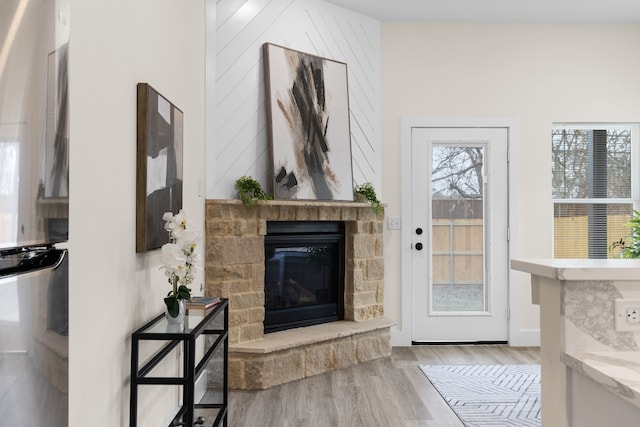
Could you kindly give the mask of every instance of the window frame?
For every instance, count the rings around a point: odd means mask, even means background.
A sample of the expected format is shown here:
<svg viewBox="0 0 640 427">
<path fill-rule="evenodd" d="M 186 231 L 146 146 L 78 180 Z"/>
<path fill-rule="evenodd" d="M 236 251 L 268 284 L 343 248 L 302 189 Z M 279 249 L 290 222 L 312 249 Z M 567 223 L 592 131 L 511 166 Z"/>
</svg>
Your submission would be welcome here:
<svg viewBox="0 0 640 427">
<path fill-rule="evenodd" d="M 553 198 L 553 183 L 551 188 L 552 214 L 552 257 L 556 259 L 555 248 L 555 218 L 553 213 L 557 204 L 601 204 L 605 205 L 620 204 L 631 204 L 633 210 L 640 210 L 640 151 L 639 147 L 640 127 L 640 123 L 635 122 L 625 123 L 613 123 L 597 122 L 589 123 L 585 122 L 575 123 L 566 122 L 562 123 L 553 123 L 551 129 L 552 136 L 554 131 L 563 129 L 580 130 L 598 130 L 631 129 L 631 177 L 630 181 L 631 189 L 629 198 Z M 553 160 L 551 166 L 553 176 Z M 552 151 L 553 153 L 553 146 L 551 146 Z M 588 259 L 596 259 L 594 258 L 585 258 Z"/>
</svg>

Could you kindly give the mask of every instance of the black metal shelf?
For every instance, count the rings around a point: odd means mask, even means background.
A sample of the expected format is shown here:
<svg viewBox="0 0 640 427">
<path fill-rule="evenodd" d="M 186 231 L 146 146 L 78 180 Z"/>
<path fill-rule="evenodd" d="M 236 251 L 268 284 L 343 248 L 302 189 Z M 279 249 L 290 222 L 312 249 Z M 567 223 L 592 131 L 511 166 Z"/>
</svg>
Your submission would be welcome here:
<svg viewBox="0 0 640 427">
<path fill-rule="evenodd" d="M 132 333 L 131 367 L 130 422 L 130 427 L 137 427 L 138 417 L 138 386 L 143 385 L 182 385 L 182 404 L 168 427 L 183 426 L 206 426 L 210 427 L 227 426 L 228 382 L 228 300 L 224 299 L 219 303 L 202 314 L 185 316 L 184 324 L 178 325 L 168 324 L 163 313 Z M 195 382 L 206 368 L 214 353 L 221 349 L 223 353 L 223 361 L 221 402 L 211 403 L 195 403 Z M 149 376 L 153 370 L 157 366 L 182 342 L 182 376 L 170 377 L 157 377 Z M 140 341 L 166 341 L 166 344 L 157 349 L 149 359 L 140 367 Z M 201 336 L 211 336 L 212 340 L 206 339 L 203 356 L 196 362 L 196 340 Z M 223 328 L 211 326 L 222 316 Z"/>
</svg>

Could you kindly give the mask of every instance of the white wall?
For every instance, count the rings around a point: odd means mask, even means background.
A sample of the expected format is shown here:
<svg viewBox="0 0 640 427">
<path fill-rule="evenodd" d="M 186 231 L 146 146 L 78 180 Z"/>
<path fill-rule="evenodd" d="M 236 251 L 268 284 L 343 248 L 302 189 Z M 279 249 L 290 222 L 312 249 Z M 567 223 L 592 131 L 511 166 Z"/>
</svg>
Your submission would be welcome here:
<svg viewBox="0 0 640 427">
<path fill-rule="evenodd" d="M 219 0 L 216 4 L 216 18 L 215 35 L 208 35 L 207 62 L 215 65 L 215 87 L 207 100 L 208 119 L 207 126 L 215 126 L 207 132 L 207 198 L 235 198 L 234 184 L 236 179 L 246 174 L 258 179 L 268 190 L 268 150 L 262 52 L 262 44 L 268 42 L 347 63 L 351 117 L 351 136 L 354 182 L 359 184 L 370 180 L 376 188 L 381 189 L 380 104 L 379 100 L 380 82 L 380 22 L 319 0 L 262 0 L 251 2 L 241 2 L 234 0 Z"/>
<path fill-rule="evenodd" d="M 401 187 L 401 122 L 404 117 L 447 118 L 478 118 L 509 117 L 518 123 L 515 152 L 511 165 L 514 176 L 512 193 L 518 197 L 511 226 L 517 243 L 512 246 L 511 257 L 550 257 L 552 244 L 551 159 L 550 129 L 553 122 L 640 122 L 640 57 L 636 54 L 640 39 L 640 25 L 490 24 L 457 23 L 382 23 L 382 157 L 383 191 L 387 216 L 401 216 L 401 198 L 410 194 Z M 385 292 L 386 314 L 398 323 L 398 330 L 402 331 L 402 312 L 409 308 L 401 306 L 401 233 L 387 230 L 385 236 Z M 538 309 L 530 304 L 529 275 L 513 272 L 511 289 L 518 294 L 519 306 L 512 308 L 517 324 L 513 325 L 518 334 L 511 339 L 518 344 L 534 344 L 538 328 Z"/>
<path fill-rule="evenodd" d="M 167 291 L 161 271 L 158 251 L 140 255 L 135 254 L 135 84 L 142 80 L 150 83 L 185 112 L 185 208 L 196 222 L 203 223 L 203 195 L 198 192 L 204 177 L 205 139 L 205 6 L 203 0 L 180 2 L 165 0 L 111 1 L 71 0 L 71 73 L 70 342 L 70 426 L 115 426 L 128 424 L 130 333 L 162 309 L 162 297 Z M 515 117 L 519 122 L 518 156 L 513 165 L 518 174 L 519 216 L 513 220 L 520 244 L 515 249 L 519 257 L 542 257 L 551 255 L 550 126 L 554 121 L 640 121 L 640 59 L 636 53 L 640 40 L 640 26 L 451 24 L 382 24 L 381 103 L 372 102 L 370 117 L 373 169 L 367 179 L 380 183 L 387 215 L 399 216 L 403 191 L 400 185 L 400 125 L 402 117 Z M 379 23 L 321 2 L 273 0 L 264 4 L 284 6 L 304 5 L 288 26 L 270 19 L 281 15 L 270 15 L 237 60 L 247 59 L 251 65 L 243 70 L 253 76 L 247 97 L 237 100 L 261 109 L 259 47 L 265 40 L 308 51 L 318 40 L 308 18 L 315 8 L 332 13 L 316 15 L 346 23 L 346 31 L 360 32 L 360 36 L 347 33 L 336 43 L 335 34 L 319 40 L 344 46 L 359 36 L 371 44 L 373 83 L 377 81 Z M 235 177 L 247 173 L 257 176 L 266 169 L 264 130 L 256 125 L 257 115 L 247 125 L 262 140 L 245 146 L 249 164 L 228 162 L 219 155 L 225 146 L 241 144 L 250 136 L 235 140 L 223 136 L 222 121 L 207 141 L 208 197 L 229 197 Z M 402 327 L 400 233 L 385 231 L 386 313 Z M 521 288 L 521 331 L 537 329 L 537 314 L 528 302 L 528 276 L 519 274 L 512 285 Z M 248 37 L 246 32 L 231 33 L 228 42 L 215 48 L 218 52 L 237 38 Z M 237 3 L 230 0 L 219 0 L 217 16 L 221 17 L 221 7 Z M 233 163 L 233 173 L 225 175 L 219 168 Z M 227 85 L 218 72 L 216 92 Z M 317 52 L 326 57 L 331 51 L 320 46 Z M 382 111 L 382 135 L 379 128 L 380 107 Z M 159 410 L 158 420 L 168 416 Z M 218 115 L 208 110 L 209 120 Z M 381 174 L 374 164 L 381 161 Z"/>
<path fill-rule="evenodd" d="M 197 190 L 204 187 L 205 118 L 205 1 L 143 0 L 71 0 L 70 85 L 70 332 L 70 426 L 110 427 L 128 425 L 130 358 L 130 333 L 162 310 L 162 299 L 169 288 L 160 269 L 159 249 L 141 255 L 135 253 L 136 173 L 136 83 L 148 82 L 184 112 L 184 208 L 195 223 L 204 224 L 204 197 Z M 167 425 L 175 396 L 169 396 L 160 401 L 164 404 L 143 418 L 148 426 Z M 193 288 L 199 288 L 201 273 Z"/>
</svg>

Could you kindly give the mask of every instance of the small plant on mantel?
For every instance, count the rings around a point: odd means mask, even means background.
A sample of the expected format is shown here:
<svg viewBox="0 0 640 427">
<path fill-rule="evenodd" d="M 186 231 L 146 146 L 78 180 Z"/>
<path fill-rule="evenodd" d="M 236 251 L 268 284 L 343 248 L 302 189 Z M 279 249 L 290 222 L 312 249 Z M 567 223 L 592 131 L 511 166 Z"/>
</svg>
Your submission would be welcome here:
<svg viewBox="0 0 640 427">
<path fill-rule="evenodd" d="M 356 201 L 360 200 L 364 200 L 368 201 L 371 205 L 374 212 L 378 214 L 384 211 L 384 208 L 381 202 L 378 200 L 377 195 L 372 183 L 368 182 L 358 185 L 354 189 L 354 194 L 356 198 Z"/>
<path fill-rule="evenodd" d="M 235 181 L 235 188 L 244 205 L 248 207 L 253 207 L 258 200 L 269 200 L 273 199 L 273 196 L 264 191 L 261 186 L 260 183 L 253 178 L 248 176 L 243 176 Z"/>
</svg>

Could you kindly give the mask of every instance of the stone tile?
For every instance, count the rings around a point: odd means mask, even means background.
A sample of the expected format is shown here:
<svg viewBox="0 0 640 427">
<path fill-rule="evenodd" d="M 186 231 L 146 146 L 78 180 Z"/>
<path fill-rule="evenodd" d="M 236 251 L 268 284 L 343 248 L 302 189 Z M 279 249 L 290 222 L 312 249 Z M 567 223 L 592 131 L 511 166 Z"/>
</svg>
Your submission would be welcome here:
<svg viewBox="0 0 640 427">
<path fill-rule="evenodd" d="M 341 210 L 330 207 L 318 207 L 318 220 L 325 221 L 336 221 L 341 220 Z"/>
<path fill-rule="evenodd" d="M 375 234 L 374 237 L 374 256 L 377 257 L 383 257 L 384 255 L 384 250 L 383 252 L 384 244 L 384 240 L 382 235 L 380 234 Z"/>
<path fill-rule="evenodd" d="M 290 221 L 295 220 L 296 210 L 295 206 L 291 205 L 281 205 L 279 211 L 279 215 L 277 219 L 283 221 Z"/>
<path fill-rule="evenodd" d="M 219 264 L 217 265 L 228 263 L 223 259 L 223 255 L 226 251 L 228 243 L 227 238 L 222 236 L 212 235 L 214 236 L 207 236 L 206 241 L 206 260 L 207 264 Z"/>
<path fill-rule="evenodd" d="M 256 214 L 256 207 L 250 207 L 246 206 L 240 202 L 241 203 L 231 206 L 230 212 L 231 218 L 242 219 L 250 219 L 255 218 Z"/>
<path fill-rule="evenodd" d="M 206 281 L 214 281 L 225 280 L 225 270 L 227 267 L 221 264 L 217 264 L 207 263 L 205 270 L 205 275 Z"/>
<path fill-rule="evenodd" d="M 260 307 L 264 307 L 264 292 L 248 292 L 246 293 L 242 293 L 234 294 L 230 299 L 229 304 L 230 308 L 235 310 L 242 309 L 256 308 Z"/>
<path fill-rule="evenodd" d="M 264 307 L 258 307 L 260 308 L 255 308 L 247 310 L 248 314 L 248 320 L 247 318 L 248 323 L 258 323 L 263 324 L 264 320 L 265 312 Z"/>
<path fill-rule="evenodd" d="M 378 281 L 370 280 L 365 280 L 362 278 L 364 275 L 360 273 L 360 280 L 354 282 L 354 293 L 366 292 L 377 291 L 378 289 Z"/>
<path fill-rule="evenodd" d="M 263 328 L 263 323 L 259 323 L 249 324 L 240 326 L 240 342 L 245 342 L 252 341 L 260 339 L 264 336 Z"/>
<path fill-rule="evenodd" d="M 272 218 L 277 217 L 278 214 L 275 211 L 274 207 L 271 205 L 267 203 L 262 203 L 257 206 L 256 218 Z"/>
<path fill-rule="evenodd" d="M 376 318 L 383 317 L 385 313 L 384 309 L 384 305 L 382 301 L 380 303 L 373 306 L 373 314 L 374 318 Z"/>
<path fill-rule="evenodd" d="M 353 254 L 354 258 L 367 258 L 375 256 L 375 240 L 374 236 L 365 234 L 363 235 L 357 235 L 353 236 L 353 246 L 354 244 Z"/>
<path fill-rule="evenodd" d="M 228 360 L 228 387 L 232 389 L 246 389 L 245 370 L 245 364 L 244 360 L 236 359 L 229 357 Z"/>
<path fill-rule="evenodd" d="M 370 305 L 364 306 L 355 306 L 353 310 L 354 312 L 354 318 L 353 320 L 357 322 L 370 319 L 375 318 L 375 312 L 374 308 Z"/>
<path fill-rule="evenodd" d="M 356 341 L 352 339 L 338 341 L 334 343 L 335 355 L 335 369 L 342 369 L 353 365 L 357 363 L 356 350 Z"/>
<path fill-rule="evenodd" d="M 335 369 L 334 352 L 334 347 L 330 344 L 324 344 L 320 345 L 314 345 L 305 348 L 305 377 L 316 375 Z"/>
<path fill-rule="evenodd" d="M 213 221 L 206 221 L 206 231 L 208 235 L 218 235 L 223 236 L 228 235 L 233 233 L 234 222 L 227 220 L 217 220 Z"/>
<path fill-rule="evenodd" d="M 233 225 L 232 234 L 237 237 L 256 236 L 258 235 L 258 227 L 256 222 L 253 218 L 251 219 L 242 219 L 233 221 Z"/>
<path fill-rule="evenodd" d="M 366 274 L 365 276 L 366 280 L 378 280 L 384 278 L 384 258 L 368 258 L 366 264 Z"/>
<path fill-rule="evenodd" d="M 341 210 L 341 219 L 344 221 L 355 221 L 358 217 L 357 212 L 356 214 L 356 209 L 344 207 Z"/>
<path fill-rule="evenodd" d="M 354 234 L 372 234 L 372 222 L 370 221 L 354 221 L 355 227 Z"/>
<path fill-rule="evenodd" d="M 357 344 L 357 359 L 359 363 L 384 357 L 390 356 L 391 352 L 391 346 L 389 330 L 382 332 L 372 332 L 362 336 L 358 337 Z"/>
<path fill-rule="evenodd" d="M 296 220 L 301 221 L 317 221 L 319 217 L 318 210 L 316 207 L 306 206 L 296 206 Z"/>
<path fill-rule="evenodd" d="M 260 360 L 252 360 L 245 363 L 246 368 L 245 371 L 246 385 L 248 389 L 263 389 L 299 379 L 304 378 L 304 355 L 303 351 L 289 351 L 281 354 L 273 355 L 267 358 Z"/>
<path fill-rule="evenodd" d="M 229 316 L 229 326 L 241 326 L 251 324 L 256 324 L 264 322 L 264 308 L 260 308 L 247 309 L 230 311 Z"/>
<path fill-rule="evenodd" d="M 212 219 L 223 219 L 230 218 L 230 206 L 227 204 L 220 204 L 215 201 L 210 200 L 206 202 L 206 209 L 207 219 L 211 218 Z"/>
<path fill-rule="evenodd" d="M 374 221 L 378 218 L 377 217 L 371 206 L 360 208 L 357 211 L 357 219 L 361 221 L 370 221 L 368 222 Z"/>
<path fill-rule="evenodd" d="M 267 221 L 265 220 L 261 220 L 257 221 L 257 234 L 261 236 L 265 236 L 267 233 Z"/>
<path fill-rule="evenodd" d="M 264 262 L 264 238 L 261 236 L 244 236 L 241 238 L 237 238 L 235 242 L 231 243 L 235 246 L 232 248 L 228 248 L 231 252 L 235 252 L 235 258 L 239 264 L 246 264 L 260 262 Z"/>
<path fill-rule="evenodd" d="M 231 298 L 231 282 L 227 281 L 215 280 L 209 280 L 208 278 L 205 290 L 205 295 L 212 295 L 219 296 L 223 298 Z"/>
<path fill-rule="evenodd" d="M 231 327 L 230 325 L 228 334 L 229 340 L 229 345 L 233 345 L 241 343 L 240 342 L 240 328 L 239 326 Z"/>
</svg>

